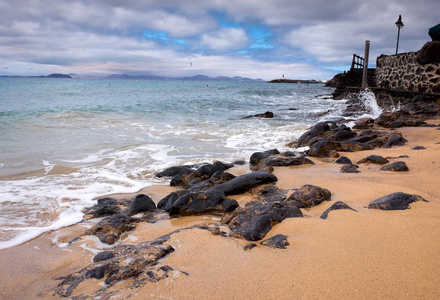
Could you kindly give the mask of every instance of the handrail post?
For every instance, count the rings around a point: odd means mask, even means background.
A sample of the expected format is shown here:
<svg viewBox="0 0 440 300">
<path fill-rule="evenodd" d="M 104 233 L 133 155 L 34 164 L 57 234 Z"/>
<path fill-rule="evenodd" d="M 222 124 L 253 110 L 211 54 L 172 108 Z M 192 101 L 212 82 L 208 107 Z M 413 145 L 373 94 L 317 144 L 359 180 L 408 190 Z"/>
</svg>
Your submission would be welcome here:
<svg viewBox="0 0 440 300">
<path fill-rule="evenodd" d="M 365 51 L 364 58 L 363 71 L 362 84 L 362 88 L 364 89 L 368 86 L 367 81 L 368 64 L 369 50 L 370 46 L 370 42 L 371 41 L 367 40 L 365 42 Z"/>
</svg>

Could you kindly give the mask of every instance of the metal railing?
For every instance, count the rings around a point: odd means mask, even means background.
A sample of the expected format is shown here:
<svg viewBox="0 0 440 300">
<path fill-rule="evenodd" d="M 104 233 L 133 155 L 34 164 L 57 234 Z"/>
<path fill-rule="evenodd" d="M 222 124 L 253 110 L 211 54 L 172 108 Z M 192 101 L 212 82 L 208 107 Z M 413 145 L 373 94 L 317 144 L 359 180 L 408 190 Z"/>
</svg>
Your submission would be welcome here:
<svg viewBox="0 0 440 300">
<path fill-rule="evenodd" d="M 364 58 L 359 56 L 355 54 L 353 54 L 352 65 L 351 64 L 351 69 L 359 68 L 363 68 L 364 64 Z"/>
</svg>

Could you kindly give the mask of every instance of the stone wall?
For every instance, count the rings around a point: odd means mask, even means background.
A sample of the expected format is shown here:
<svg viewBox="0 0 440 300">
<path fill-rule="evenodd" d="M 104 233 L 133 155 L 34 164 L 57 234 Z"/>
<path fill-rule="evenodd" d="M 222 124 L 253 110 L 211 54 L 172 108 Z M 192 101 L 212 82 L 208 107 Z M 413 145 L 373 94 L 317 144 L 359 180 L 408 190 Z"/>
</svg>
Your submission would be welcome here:
<svg viewBox="0 0 440 300">
<path fill-rule="evenodd" d="M 417 52 L 404 53 L 390 56 L 382 55 L 377 58 L 376 67 L 376 82 L 378 87 L 388 89 L 399 91 L 422 92 L 440 94 L 440 62 L 433 60 L 428 63 L 420 60 L 421 54 L 423 54 L 423 47 L 422 50 Z"/>
</svg>

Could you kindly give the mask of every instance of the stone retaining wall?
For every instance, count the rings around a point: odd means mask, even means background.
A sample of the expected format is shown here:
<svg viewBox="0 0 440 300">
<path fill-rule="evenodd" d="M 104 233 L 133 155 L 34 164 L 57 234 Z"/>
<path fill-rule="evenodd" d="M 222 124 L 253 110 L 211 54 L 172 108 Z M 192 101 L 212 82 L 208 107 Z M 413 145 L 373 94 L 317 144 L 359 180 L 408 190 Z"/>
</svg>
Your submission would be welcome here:
<svg viewBox="0 0 440 300">
<path fill-rule="evenodd" d="M 376 82 L 378 87 L 399 91 L 422 92 L 440 94 L 440 62 L 433 63 L 421 64 L 418 61 L 417 56 L 419 52 L 411 52 L 390 56 L 382 55 L 377 58 L 376 67 Z"/>
</svg>

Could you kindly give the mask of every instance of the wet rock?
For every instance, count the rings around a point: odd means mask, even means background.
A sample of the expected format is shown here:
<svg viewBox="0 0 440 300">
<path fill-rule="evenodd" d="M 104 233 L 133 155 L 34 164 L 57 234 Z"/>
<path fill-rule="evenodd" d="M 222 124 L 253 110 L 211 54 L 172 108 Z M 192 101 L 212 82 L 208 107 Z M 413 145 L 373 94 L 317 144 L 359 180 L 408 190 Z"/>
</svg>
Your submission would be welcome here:
<svg viewBox="0 0 440 300">
<path fill-rule="evenodd" d="M 373 127 L 374 125 L 374 119 L 370 118 L 363 118 L 356 120 L 355 124 L 353 127 L 353 129 L 369 129 Z"/>
<path fill-rule="evenodd" d="M 322 139 L 318 141 L 311 145 L 309 150 L 307 152 L 308 155 L 312 157 L 329 157 L 329 153 L 333 150 L 337 151 L 341 151 L 342 149 L 340 142 L 336 142 L 326 138 L 327 139 Z"/>
<path fill-rule="evenodd" d="M 280 234 L 276 235 L 271 238 L 265 240 L 260 243 L 262 245 L 267 246 L 271 248 L 286 249 L 286 247 L 290 245 L 290 244 L 287 239 L 289 237 L 288 236 Z"/>
<path fill-rule="evenodd" d="M 234 212 L 232 219 L 227 219 L 226 222 L 235 236 L 244 238 L 249 241 L 254 241 L 263 239 L 275 224 L 282 222 L 284 219 L 294 217 L 303 217 L 301 210 L 297 207 L 286 202 L 276 202 L 264 203 L 252 202 L 254 203 L 249 203 L 243 208 Z"/>
<path fill-rule="evenodd" d="M 292 193 L 286 201 L 294 203 L 294 205 L 300 208 L 309 208 L 318 205 L 324 201 L 329 200 L 331 196 L 331 192 L 327 189 L 312 185 L 303 185 L 301 188 Z"/>
<path fill-rule="evenodd" d="M 374 147 L 370 144 L 365 143 L 361 143 L 350 140 L 351 141 L 346 141 L 340 142 L 341 151 L 348 152 L 352 152 L 368 150 L 372 150 Z"/>
<path fill-rule="evenodd" d="M 367 163 L 376 164 L 385 164 L 389 163 L 389 160 L 381 156 L 377 155 L 371 155 L 369 156 L 364 158 L 357 162 L 357 164 Z"/>
<path fill-rule="evenodd" d="M 403 145 L 408 141 L 404 138 L 403 138 L 402 134 L 398 132 L 394 132 L 389 136 L 388 140 L 384 146 L 384 148 L 390 148 L 393 146 L 401 146 Z"/>
<path fill-rule="evenodd" d="M 272 112 L 268 111 L 266 112 L 261 114 L 257 114 L 244 117 L 243 119 L 254 118 L 273 118 L 274 116 L 274 114 Z"/>
<path fill-rule="evenodd" d="M 353 138 L 357 136 L 357 133 L 353 131 L 348 127 L 344 126 L 346 125 L 341 125 L 338 129 L 336 133 L 332 135 L 332 139 L 336 141 L 344 141 Z"/>
<path fill-rule="evenodd" d="M 306 132 L 298 138 L 298 140 L 294 143 L 292 143 L 292 146 L 297 147 L 310 146 L 310 143 L 316 139 L 316 138 L 325 136 L 325 134 L 331 130 L 330 126 L 325 122 L 319 122 L 313 126 Z"/>
<path fill-rule="evenodd" d="M 101 242 L 109 244 L 114 244 L 121 235 L 123 233 L 135 229 L 135 225 L 133 224 L 135 221 L 134 219 L 124 214 L 120 214 L 111 215 L 111 217 L 102 220 L 90 229 L 86 230 L 86 234 L 91 235 L 95 235 L 99 238 Z"/>
<path fill-rule="evenodd" d="M 391 127 L 391 123 L 395 121 L 404 116 L 410 115 L 409 114 L 409 113 L 405 111 L 399 110 L 401 111 L 389 112 L 385 112 L 380 115 L 375 121 L 376 124 L 386 128 L 390 128 Z"/>
<path fill-rule="evenodd" d="M 255 172 L 244 174 L 236 177 L 224 183 L 219 184 L 212 187 L 208 189 L 208 191 L 213 190 L 219 190 L 223 192 L 227 195 L 232 195 L 244 193 L 255 187 L 265 184 L 276 182 L 278 180 L 276 176 L 270 173 L 263 171 L 255 171 Z"/>
<path fill-rule="evenodd" d="M 404 161 L 398 161 L 393 163 L 392 163 L 380 168 L 380 170 L 385 171 L 401 172 L 405 172 L 409 171 L 409 169 Z"/>
<path fill-rule="evenodd" d="M 104 197 L 106 198 L 102 198 L 98 199 L 98 203 L 95 206 L 88 208 L 85 209 L 85 215 L 89 215 L 93 218 L 97 218 L 111 215 L 116 214 L 121 212 L 121 208 L 118 205 L 121 203 L 117 199 L 109 197 Z"/>
<path fill-rule="evenodd" d="M 333 210 L 348 209 L 352 210 L 356 212 L 358 211 L 354 209 L 349 206 L 345 203 L 341 201 L 337 201 L 324 212 L 320 217 L 322 219 L 326 219 L 328 216 L 329 212 Z"/>
<path fill-rule="evenodd" d="M 195 171 L 190 167 L 192 166 L 172 166 L 174 167 L 170 167 L 156 174 L 156 177 L 173 177 L 180 174 L 185 174 L 192 173 Z"/>
<path fill-rule="evenodd" d="M 225 193 L 219 190 L 211 190 L 204 192 L 200 191 L 190 192 L 186 193 L 177 199 L 172 206 L 169 212 L 170 216 L 185 216 L 192 215 L 215 214 L 222 214 L 226 212 L 230 212 L 239 206 L 238 205 L 237 201 L 230 199 L 226 197 Z"/>
<path fill-rule="evenodd" d="M 393 210 L 404 210 L 410 208 L 409 205 L 414 202 L 418 201 L 429 202 L 420 196 L 408 194 L 401 192 L 396 192 L 398 193 L 393 193 L 383 197 L 377 199 L 371 202 L 368 207 L 370 209 Z"/>
<path fill-rule="evenodd" d="M 335 162 L 339 164 L 352 164 L 351 160 L 348 158 L 344 156 L 342 156 L 338 158 Z"/>
<path fill-rule="evenodd" d="M 157 207 L 158 208 L 165 211 L 169 212 L 170 211 L 172 206 L 176 200 L 185 194 L 189 192 L 189 190 L 179 190 L 175 192 L 173 192 L 171 193 L 162 199 L 158 202 Z"/>
<path fill-rule="evenodd" d="M 359 169 L 358 171 L 359 166 L 355 164 L 347 164 L 343 166 L 342 166 L 340 170 L 341 173 L 360 173 Z"/>
<path fill-rule="evenodd" d="M 276 149 L 272 149 L 262 152 L 256 152 L 251 155 L 250 160 L 250 164 L 254 166 L 256 166 L 260 164 L 267 158 L 272 155 L 275 155 L 281 153 Z"/>
<path fill-rule="evenodd" d="M 416 127 L 421 125 L 425 123 L 423 118 L 419 116 L 413 116 L 407 115 L 409 116 L 404 116 L 394 121 L 390 124 L 390 128 L 409 127 Z"/>
<path fill-rule="evenodd" d="M 314 165 L 314 162 L 307 158 L 303 156 L 299 157 L 269 157 L 264 160 L 263 165 L 268 166 L 274 167 L 277 166 L 294 166 L 308 164 Z"/>
<path fill-rule="evenodd" d="M 156 205 L 154 201 L 148 196 L 143 194 L 139 194 L 130 200 L 130 203 L 128 207 L 128 215 L 133 215 L 138 213 L 152 210 L 156 209 Z"/>
</svg>

